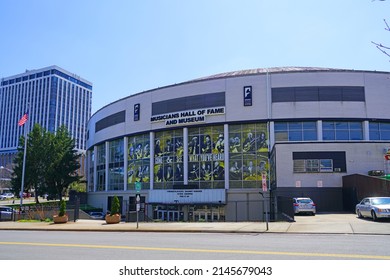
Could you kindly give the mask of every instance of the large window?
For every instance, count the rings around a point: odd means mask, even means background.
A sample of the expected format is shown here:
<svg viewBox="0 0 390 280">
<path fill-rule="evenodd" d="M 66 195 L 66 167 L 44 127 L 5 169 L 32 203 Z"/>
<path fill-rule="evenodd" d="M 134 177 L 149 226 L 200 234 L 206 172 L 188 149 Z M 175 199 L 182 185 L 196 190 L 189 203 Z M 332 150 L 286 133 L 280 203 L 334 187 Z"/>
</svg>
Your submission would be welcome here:
<svg viewBox="0 0 390 280">
<path fill-rule="evenodd" d="M 188 162 L 188 179 L 189 183 L 203 189 L 213 188 L 215 189 L 220 188 L 224 188 L 225 167 L 224 160 L 224 130 L 223 126 L 210 126 L 212 127 L 191 128 L 189 129 L 188 138 L 188 153 L 189 157 Z"/>
<path fill-rule="evenodd" d="M 370 122 L 369 125 L 369 130 L 370 140 L 390 140 L 390 123 L 386 122 Z"/>
<path fill-rule="evenodd" d="M 272 102 L 297 102 L 320 101 L 344 101 L 365 102 L 365 96 L 364 87 L 344 86 L 324 86 L 322 87 L 292 87 L 272 88 Z"/>
<path fill-rule="evenodd" d="M 268 176 L 268 148 L 267 125 L 264 123 L 260 123 L 254 124 L 233 125 L 229 126 L 229 168 L 230 188 L 250 188 L 261 187 L 261 183 L 263 176 Z"/>
<path fill-rule="evenodd" d="M 205 94 L 201 95 L 189 96 L 173 99 L 152 103 L 152 115 L 156 115 L 174 112 L 184 111 L 194 109 L 210 108 L 214 107 L 225 106 L 225 92 L 220 92 L 216 93 Z"/>
<path fill-rule="evenodd" d="M 99 191 L 105 191 L 105 171 L 106 167 L 105 160 L 105 144 L 100 144 L 102 145 L 97 146 L 97 183 L 96 190 Z"/>
<path fill-rule="evenodd" d="M 121 123 L 125 122 L 125 119 L 126 111 L 120 111 L 120 112 L 113 114 L 98 121 L 95 125 L 95 132 L 97 132 L 111 126 Z"/>
<path fill-rule="evenodd" d="M 346 156 L 345 152 L 333 151 L 325 151 L 327 152 L 319 151 L 315 151 L 311 152 L 307 151 L 305 152 L 293 152 L 293 169 L 294 173 L 311 173 L 342 172 L 346 172 Z"/>
<path fill-rule="evenodd" d="M 150 180 L 150 143 L 149 134 L 144 134 L 140 135 L 136 135 L 128 138 L 128 166 L 127 189 L 131 190 L 135 189 L 135 182 L 142 182 L 142 189 L 148 189 Z"/>
<path fill-rule="evenodd" d="M 169 189 L 173 188 L 173 185 L 179 185 L 184 183 L 183 158 L 183 137 L 182 130 L 176 130 L 155 133 L 154 154 L 154 189 Z"/>
<path fill-rule="evenodd" d="M 94 192 L 94 164 L 95 158 L 94 151 L 92 150 L 87 152 L 88 158 L 87 157 L 88 163 L 88 191 L 92 192 L 93 190 Z"/>
<path fill-rule="evenodd" d="M 362 122 L 336 121 L 323 121 L 322 125 L 323 131 L 323 140 L 327 141 L 334 140 L 363 140 L 363 131 Z"/>
<path fill-rule="evenodd" d="M 294 167 L 294 173 L 312 173 L 329 172 L 333 172 L 333 160 L 331 159 L 309 159 L 303 160 L 295 160 L 293 161 Z"/>
<path fill-rule="evenodd" d="M 313 141 L 317 140 L 317 127 L 315 121 L 308 121 L 306 122 L 275 122 L 274 126 L 275 136 L 275 142 L 290 141 Z"/>
<path fill-rule="evenodd" d="M 123 190 L 124 180 L 124 146 L 123 148 L 124 142 L 122 138 L 118 140 L 114 140 L 109 143 L 109 162 L 108 185 L 108 190 Z"/>
</svg>

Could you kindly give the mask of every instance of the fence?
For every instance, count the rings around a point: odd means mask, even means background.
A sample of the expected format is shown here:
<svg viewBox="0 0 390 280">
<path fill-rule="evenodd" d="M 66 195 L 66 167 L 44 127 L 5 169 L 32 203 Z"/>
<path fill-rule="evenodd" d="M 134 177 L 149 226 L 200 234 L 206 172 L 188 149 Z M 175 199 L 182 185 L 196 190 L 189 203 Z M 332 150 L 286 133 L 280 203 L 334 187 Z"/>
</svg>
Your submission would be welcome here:
<svg viewBox="0 0 390 280">
<path fill-rule="evenodd" d="M 13 206 L 11 207 L 7 206 L 1 207 L 2 211 L 0 213 L 0 221 L 7 221 L 30 220 L 38 220 L 43 221 L 47 219 L 52 219 L 53 215 L 58 214 L 59 210 L 59 202 L 54 202 L 47 204 L 33 204 L 23 205 L 21 209 L 20 206 Z M 70 220 L 75 220 L 79 219 L 80 213 L 80 205 L 79 200 L 76 200 L 74 205 L 66 205 L 66 213 Z M 13 209 L 13 211 L 8 211 L 9 207 Z M 7 211 L 4 209 L 7 208 Z"/>
</svg>

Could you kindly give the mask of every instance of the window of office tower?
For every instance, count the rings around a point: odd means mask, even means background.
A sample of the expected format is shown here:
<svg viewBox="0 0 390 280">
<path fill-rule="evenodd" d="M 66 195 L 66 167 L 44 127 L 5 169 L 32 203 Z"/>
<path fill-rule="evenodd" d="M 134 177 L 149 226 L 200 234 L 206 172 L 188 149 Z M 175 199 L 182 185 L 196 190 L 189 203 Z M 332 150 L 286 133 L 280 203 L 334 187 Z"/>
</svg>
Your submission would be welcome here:
<svg viewBox="0 0 390 280">
<path fill-rule="evenodd" d="M 174 184 L 184 184 L 183 161 L 183 133 L 181 129 L 177 130 L 158 132 L 155 134 L 154 147 L 154 189 L 172 189 Z"/>
<path fill-rule="evenodd" d="M 267 127 L 266 123 L 259 123 L 255 124 L 251 124 L 229 125 L 229 184 L 230 188 L 251 188 L 260 187 L 263 176 L 268 177 L 268 171 L 269 167 L 268 160 L 268 142 Z"/>
<path fill-rule="evenodd" d="M 134 190 L 136 182 L 142 182 L 142 189 L 149 189 L 150 175 L 150 143 L 149 134 L 138 135 L 132 136 L 128 138 L 128 154 L 127 189 L 130 190 Z"/>
<path fill-rule="evenodd" d="M 224 130 L 223 126 L 209 126 L 211 127 L 191 128 L 189 129 L 188 138 L 188 180 L 190 185 L 198 185 L 199 188 L 204 189 L 219 189 L 224 188 L 225 165 L 224 162 Z"/>
</svg>

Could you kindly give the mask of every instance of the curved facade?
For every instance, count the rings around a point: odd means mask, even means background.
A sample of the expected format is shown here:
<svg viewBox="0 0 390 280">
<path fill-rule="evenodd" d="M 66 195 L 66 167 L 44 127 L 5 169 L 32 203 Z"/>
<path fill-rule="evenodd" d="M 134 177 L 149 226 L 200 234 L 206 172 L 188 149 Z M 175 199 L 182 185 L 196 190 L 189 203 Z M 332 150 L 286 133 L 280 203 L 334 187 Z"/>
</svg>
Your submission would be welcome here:
<svg viewBox="0 0 390 280">
<path fill-rule="evenodd" d="M 224 220 L 229 221 L 262 220 L 264 216 L 263 195 L 269 197 L 271 213 L 277 213 L 278 203 L 283 197 L 310 196 L 316 201 L 318 211 L 342 211 L 342 176 L 357 173 L 366 173 L 370 170 L 389 170 L 384 156 L 390 143 L 390 113 L 387 106 L 390 102 L 390 73 L 384 72 L 345 70 L 339 69 L 287 67 L 279 68 L 257 69 L 225 73 L 138 93 L 105 106 L 93 115 L 88 124 L 88 203 L 109 210 L 111 196 L 118 195 L 122 202 L 122 214 L 132 213 L 135 208 L 135 194 L 140 194 L 142 214 L 150 218 L 173 221 Z"/>
</svg>

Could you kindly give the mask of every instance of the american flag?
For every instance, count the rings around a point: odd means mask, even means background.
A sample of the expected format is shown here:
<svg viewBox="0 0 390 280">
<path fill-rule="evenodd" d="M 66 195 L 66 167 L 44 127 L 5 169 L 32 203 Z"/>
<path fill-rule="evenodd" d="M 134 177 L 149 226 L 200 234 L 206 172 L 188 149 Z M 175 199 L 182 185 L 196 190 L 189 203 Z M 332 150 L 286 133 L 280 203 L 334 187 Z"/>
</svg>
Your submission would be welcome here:
<svg viewBox="0 0 390 280">
<path fill-rule="evenodd" d="M 27 122 L 28 118 L 28 113 L 26 112 L 21 118 L 18 122 L 18 126 L 22 126 Z"/>
</svg>

